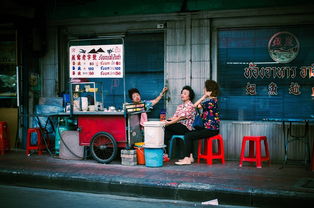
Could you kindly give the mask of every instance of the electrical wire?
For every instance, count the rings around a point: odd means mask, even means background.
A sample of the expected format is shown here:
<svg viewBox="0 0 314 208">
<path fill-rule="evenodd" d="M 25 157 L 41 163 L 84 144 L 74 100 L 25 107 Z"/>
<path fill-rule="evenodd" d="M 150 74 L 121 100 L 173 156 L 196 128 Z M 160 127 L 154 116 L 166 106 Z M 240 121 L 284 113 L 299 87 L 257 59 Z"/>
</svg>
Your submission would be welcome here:
<svg viewBox="0 0 314 208">
<path fill-rule="evenodd" d="M 74 153 L 65 142 L 60 131 L 59 126 L 58 124 L 57 130 L 60 136 L 60 140 L 62 141 L 64 145 L 71 154 L 78 158 L 82 158 L 82 157 Z"/>
</svg>

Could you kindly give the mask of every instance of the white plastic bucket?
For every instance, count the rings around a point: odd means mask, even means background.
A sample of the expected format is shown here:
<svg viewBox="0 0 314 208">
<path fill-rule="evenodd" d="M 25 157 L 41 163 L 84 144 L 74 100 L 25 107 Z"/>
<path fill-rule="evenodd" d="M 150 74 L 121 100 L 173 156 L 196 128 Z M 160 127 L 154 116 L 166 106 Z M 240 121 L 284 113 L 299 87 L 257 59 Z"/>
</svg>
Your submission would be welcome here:
<svg viewBox="0 0 314 208">
<path fill-rule="evenodd" d="M 146 121 L 148 122 L 144 122 L 144 140 L 145 146 L 155 147 L 159 147 L 164 145 L 164 122 L 160 121 Z"/>
</svg>

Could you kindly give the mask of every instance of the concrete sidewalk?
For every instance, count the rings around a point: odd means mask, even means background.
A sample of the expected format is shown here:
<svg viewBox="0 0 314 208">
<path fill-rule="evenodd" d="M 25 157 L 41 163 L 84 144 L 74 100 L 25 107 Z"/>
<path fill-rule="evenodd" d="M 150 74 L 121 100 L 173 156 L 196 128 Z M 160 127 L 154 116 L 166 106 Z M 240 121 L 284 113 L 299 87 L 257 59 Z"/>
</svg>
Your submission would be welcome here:
<svg viewBox="0 0 314 208">
<path fill-rule="evenodd" d="M 93 160 L 64 160 L 47 155 L 39 156 L 35 154 L 30 156 L 26 156 L 24 151 L 12 151 L 0 157 L 0 183 L 12 185 L 36 187 L 99 193 L 108 193 L 132 196 L 191 201 L 199 203 L 214 199 L 218 199 L 220 204 L 248 206 L 269 207 L 300 205 L 300 203 L 312 205 L 314 201 L 314 172 L 307 170 L 301 166 L 295 166 L 289 165 L 280 170 L 281 164 L 264 165 L 261 169 L 256 168 L 248 163 L 244 163 L 244 167 L 240 168 L 237 162 L 227 160 L 225 165 L 217 163 L 210 166 L 204 163 L 199 164 L 195 163 L 188 166 L 175 166 L 174 161 L 166 162 L 162 168 L 150 168 L 143 166 L 124 166 L 120 165 L 120 160 L 115 161 L 110 164 L 100 164 Z"/>
</svg>

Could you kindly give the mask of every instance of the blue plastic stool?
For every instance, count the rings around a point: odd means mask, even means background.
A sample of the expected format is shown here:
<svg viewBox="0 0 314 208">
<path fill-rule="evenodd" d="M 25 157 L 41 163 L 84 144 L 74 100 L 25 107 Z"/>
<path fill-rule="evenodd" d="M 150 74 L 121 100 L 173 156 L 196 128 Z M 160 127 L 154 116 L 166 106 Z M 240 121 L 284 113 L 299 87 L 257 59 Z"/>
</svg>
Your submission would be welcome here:
<svg viewBox="0 0 314 208">
<path fill-rule="evenodd" d="M 181 139 L 185 144 L 185 140 L 184 135 L 173 135 L 170 140 L 169 143 L 169 154 L 168 156 L 171 160 L 172 155 L 173 145 L 174 140 L 178 138 L 179 139 Z"/>
</svg>

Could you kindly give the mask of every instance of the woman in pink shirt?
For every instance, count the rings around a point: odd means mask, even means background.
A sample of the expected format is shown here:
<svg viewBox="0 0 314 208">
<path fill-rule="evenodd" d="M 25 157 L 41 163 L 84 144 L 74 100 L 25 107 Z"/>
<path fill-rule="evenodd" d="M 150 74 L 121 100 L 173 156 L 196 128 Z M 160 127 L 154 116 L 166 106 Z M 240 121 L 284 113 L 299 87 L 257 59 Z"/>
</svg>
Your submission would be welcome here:
<svg viewBox="0 0 314 208">
<path fill-rule="evenodd" d="M 181 91 L 181 99 L 183 103 L 177 106 L 177 107 L 176 111 L 172 118 L 168 118 L 165 122 L 165 141 L 164 141 L 167 146 L 170 139 L 173 135 L 183 135 L 188 132 L 192 130 L 192 126 L 195 116 L 196 112 L 192 102 L 195 96 L 194 92 L 190 86 L 184 86 Z"/>
</svg>

